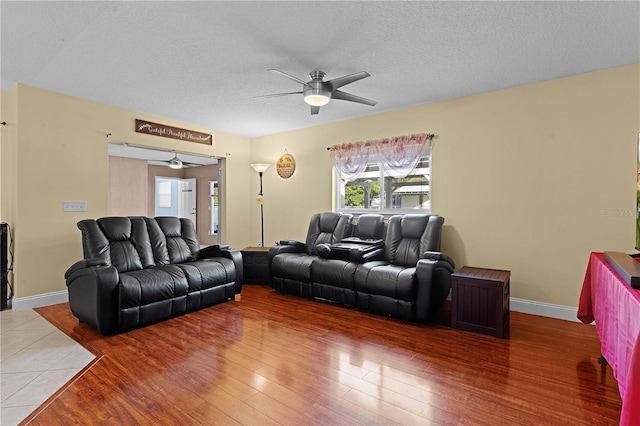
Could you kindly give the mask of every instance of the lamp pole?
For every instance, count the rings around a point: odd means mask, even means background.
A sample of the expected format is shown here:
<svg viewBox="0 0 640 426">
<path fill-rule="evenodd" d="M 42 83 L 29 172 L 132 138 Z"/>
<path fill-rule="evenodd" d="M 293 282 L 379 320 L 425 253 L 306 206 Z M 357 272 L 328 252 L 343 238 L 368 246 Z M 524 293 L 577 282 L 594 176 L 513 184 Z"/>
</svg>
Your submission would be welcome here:
<svg viewBox="0 0 640 426">
<path fill-rule="evenodd" d="M 261 170 L 259 173 L 260 189 L 259 194 L 260 204 L 261 226 L 261 242 L 260 246 L 264 247 L 264 213 L 263 192 L 263 188 L 262 183 L 263 173 Z"/>
<path fill-rule="evenodd" d="M 259 175 L 260 188 L 258 196 L 258 201 L 260 204 L 261 229 L 261 235 L 260 246 L 264 247 L 264 217 L 263 194 L 263 174 L 271 165 L 267 163 L 252 163 L 251 166 Z"/>
</svg>

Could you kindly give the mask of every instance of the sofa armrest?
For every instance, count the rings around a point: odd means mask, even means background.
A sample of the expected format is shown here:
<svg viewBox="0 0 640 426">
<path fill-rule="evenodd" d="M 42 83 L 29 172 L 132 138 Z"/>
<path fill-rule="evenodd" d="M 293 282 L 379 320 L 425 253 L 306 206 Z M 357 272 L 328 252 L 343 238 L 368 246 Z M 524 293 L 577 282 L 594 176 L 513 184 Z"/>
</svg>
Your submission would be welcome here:
<svg viewBox="0 0 640 426">
<path fill-rule="evenodd" d="M 196 260 L 204 259 L 209 258 L 220 256 L 222 251 L 229 251 L 229 244 L 215 244 L 213 245 L 207 246 L 200 249 L 196 254 Z"/>
<path fill-rule="evenodd" d="M 75 272 L 81 269 L 90 267 L 95 266 L 106 266 L 107 264 L 104 259 L 96 258 L 88 259 L 81 260 L 75 263 L 70 267 L 66 271 L 64 276 L 66 281 L 71 275 Z"/>
<path fill-rule="evenodd" d="M 105 265 L 103 261 L 97 262 L 95 258 L 74 263 L 67 271 L 65 277 L 69 298 L 69 306 L 72 312 L 80 321 L 90 325 L 106 336 L 117 332 L 119 322 L 118 315 L 118 294 L 119 274 L 115 266 Z"/>
<path fill-rule="evenodd" d="M 270 247 L 268 254 L 269 259 L 271 259 L 278 254 L 285 253 L 305 253 L 306 245 L 302 244 L 303 245 L 295 245 L 281 244 Z"/>
<path fill-rule="evenodd" d="M 382 260 L 384 253 L 384 248 L 379 247 L 374 250 L 368 252 L 364 252 L 358 249 L 352 249 L 350 252 L 350 257 L 353 262 L 362 263 L 378 260 Z"/>
<path fill-rule="evenodd" d="M 241 293 L 243 281 L 243 267 L 242 254 L 240 250 L 230 248 L 228 244 L 215 244 L 210 246 L 204 247 L 197 252 L 196 256 L 196 260 L 209 259 L 220 257 L 226 258 L 232 260 L 234 264 L 236 277 L 235 280 L 235 294 Z"/>
<path fill-rule="evenodd" d="M 228 258 L 232 260 L 234 264 L 236 271 L 236 277 L 235 294 L 240 294 L 241 292 L 244 278 L 243 273 L 243 261 L 242 254 L 240 250 L 232 249 L 227 250 L 223 250 L 224 253 L 228 253 Z"/>
<path fill-rule="evenodd" d="M 269 286 L 273 287 L 273 270 L 272 268 L 273 258 L 278 255 L 284 253 L 306 253 L 306 245 L 299 242 L 293 241 L 292 242 L 297 244 L 283 244 L 284 241 L 281 241 L 280 244 L 272 246 L 269 249 L 267 257 L 267 272 L 268 282 Z"/>
<path fill-rule="evenodd" d="M 436 259 L 420 259 L 416 266 L 417 289 L 415 311 L 416 319 L 425 321 L 432 320 L 434 316 L 441 307 L 449 294 L 451 287 L 451 275 L 454 270 L 451 259 L 443 253 L 443 257 Z"/>
<path fill-rule="evenodd" d="M 302 250 L 303 251 L 305 251 L 306 247 L 307 246 L 303 243 L 299 241 L 293 240 L 280 240 L 279 242 L 279 246 L 292 246 Z"/>
<path fill-rule="evenodd" d="M 423 257 L 424 259 L 433 260 L 439 260 L 444 261 L 450 264 L 452 269 L 451 271 L 452 273 L 455 268 L 455 263 L 452 258 L 445 254 L 446 253 L 432 251 L 428 251 L 424 253 Z"/>
</svg>

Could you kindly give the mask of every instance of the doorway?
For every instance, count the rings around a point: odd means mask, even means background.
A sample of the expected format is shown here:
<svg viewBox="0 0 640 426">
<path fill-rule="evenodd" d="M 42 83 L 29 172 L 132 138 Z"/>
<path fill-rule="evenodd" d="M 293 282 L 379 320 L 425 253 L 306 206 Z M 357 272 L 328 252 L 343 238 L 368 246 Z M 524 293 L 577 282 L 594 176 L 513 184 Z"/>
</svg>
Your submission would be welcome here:
<svg viewBox="0 0 640 426">
<path fill-rule="evenodd" d="M 197 228 L 196 187 L 197 183 L 195 178 L 189 178 L 185 179 L 155 176 L 155 216 L 172 216 L 190 219 Z"/>
<path fill-rule="evenodd" d="M 109 142 L 109 216 L 148 216 L 165 215 L 179 217 L 188 217 L 193 220 L 200 244 L 207 245 L 219 243 L 224 237 L 224 162 L 224 158 L 178 153 L 179 158 L 183 163 L 183 168 L 177 169 L 168 167 L 168 162 L 176 153 Z M 211 191 L 211 181 L 216 182 L 217 194 Z M 161 178 L 164 183 L 160 188 L 156 182 L 156 178 Z M 186 181 L 180 187 L 180 181 Z M 182 205 L 181 212 L 177 209 Z"/>
</svg>

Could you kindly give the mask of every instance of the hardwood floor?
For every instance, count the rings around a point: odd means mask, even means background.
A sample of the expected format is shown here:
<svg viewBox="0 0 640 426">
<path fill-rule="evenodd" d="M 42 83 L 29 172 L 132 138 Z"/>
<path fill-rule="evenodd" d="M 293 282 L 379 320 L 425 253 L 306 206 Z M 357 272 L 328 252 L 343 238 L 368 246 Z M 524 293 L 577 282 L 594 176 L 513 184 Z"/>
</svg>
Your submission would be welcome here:
<svg viewBox="0 0 640 426">
<path fill-rule="evenodd" d="M 71 316 L 67 303 L 41 308 L 36 311 L 100 358 L 90 367 L 25 421 L 35 425 L 82 424 L 183 424 L 314 425 L 318 424 L 557 425 L 618 425 L 621 403 L 611 368 L 598 365 L 599 343 L 593 326 L 512 312 L 510 340 L 450 329 L 446 307 L 437 324 L 426 325 L 403 322 L 321 302 L 279 294 L 264 285 L 245 285 L 240 299 L 120 335 L 103 337 Z"/>
</svg>

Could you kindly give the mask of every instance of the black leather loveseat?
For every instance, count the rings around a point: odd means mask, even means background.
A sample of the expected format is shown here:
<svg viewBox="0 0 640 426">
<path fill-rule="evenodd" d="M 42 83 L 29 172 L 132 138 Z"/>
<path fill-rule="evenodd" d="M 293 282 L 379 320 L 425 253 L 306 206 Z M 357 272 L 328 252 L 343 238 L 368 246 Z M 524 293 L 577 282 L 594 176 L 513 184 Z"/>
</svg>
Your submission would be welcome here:
<svg viewBox="0 0 640 426">
<path fill-rule="evenodd" d="M 81 321 L 88 324 L 103 334 L 112 334 L 132 329 L 230 300 L 242 291 L 242 258 L 240 252 L 216 245 L 200 249 L 193 224 L 190 220 L 173 217 L 106 217 L 96 220 L 82 220 L 77 224 L 82 233 L 84 259 L 71 266 L 65 274 L 71 312 Z"/>
<path fill-rule="evenodd" d="M 305 297 L 322 299 L 364 310 L 405 319 L 427 321 L 433 318 L 444 302 L 451 289 L 451 274 L 455 267 L 453 260 L 439 250 L 444 218 L 436 215 L 412 214 L 391 216 L 385 226 L 383 215 L 372 214 L 362 215 L 356 221 L 352 215 L 329 212 L 312 215 L 305 243 L 293 241 L 283 241 L 269 250 L 269 272 L 270 286 L 279 291 Z"/>
</svg>

